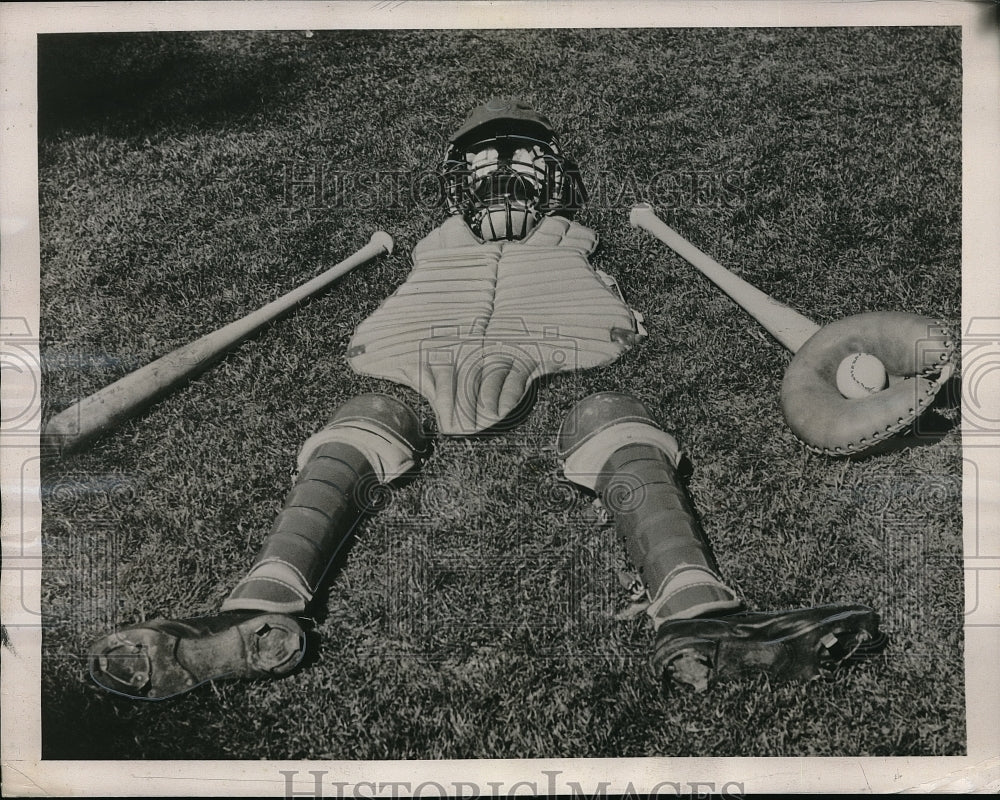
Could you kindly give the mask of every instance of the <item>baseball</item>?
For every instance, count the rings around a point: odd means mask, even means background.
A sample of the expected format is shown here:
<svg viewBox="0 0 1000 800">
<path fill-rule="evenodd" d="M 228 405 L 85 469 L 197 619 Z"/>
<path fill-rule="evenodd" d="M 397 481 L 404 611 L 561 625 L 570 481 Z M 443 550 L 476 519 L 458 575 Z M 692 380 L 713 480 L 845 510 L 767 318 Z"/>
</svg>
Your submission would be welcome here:
<svg viewBox="0 0 1000 800">
<path fill-rule="evenodd" d="M 471 165 L 474 171 L 473 177 L 477 180 L 485 177 L 495 170 L 498 157 L 498 152 L 496 148 L 486 148 L 472 155 L 471 161 Z"/>
<path fill-rule="evenodd" d="M 836 376 L 836 384 L 838 389 L 844 397 L 851 399 L 860 399 L 880 391 L 887 386 L 887 374 L 883 363 L 873 355 L 859 352 L 850 354 L 841 361 Z"/>
</svg>

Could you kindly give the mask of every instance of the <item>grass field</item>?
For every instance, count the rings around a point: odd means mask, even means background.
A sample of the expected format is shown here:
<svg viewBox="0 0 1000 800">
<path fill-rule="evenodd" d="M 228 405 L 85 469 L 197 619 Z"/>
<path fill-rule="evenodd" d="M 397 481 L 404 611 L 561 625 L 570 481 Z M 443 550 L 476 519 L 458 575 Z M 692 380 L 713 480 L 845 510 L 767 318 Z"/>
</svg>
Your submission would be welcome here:
<svg viewBox="0 0 1000 800">
<path fill-rule="evenodd" d="M 955 755 L 965 752 L 960 440 L 954 392 L 928 413 L 915 446 L 845 462 L 808 453 L 780 418 L 777 393 L 789 355 L 700 275 L 626 220 L 632 202 L 646 200 L 692 242 L 769 294 L 821 324 L 865 310 L 900 309 L 960 324 L 960 35 L 950 28 L 334 32 L 42 36 L 39 55 L 42 338 L 47 416 L 152 359 L 269 301 L 360 247 L 377 228 L 393 234 L 397 252 L 348 275 L 332 292 L 270 328 L 197 380 L 80 455 L 43 465 L 44 608 L 53 617 L 43 642 L 43 752 L 45 759 L 399 759 L 628 756 Z M 398 488 L 387 506 L 367 520 L 316 609 L 319 650 L 306 667 L 279 683 L 209 685 L 173 702 L 131 702 L 91 685 L 82 656 L 95 636 L 138 619 L 210 614 L 248 566 L 291 484 L 297 450 L 339 404 L 362 391 L 388 391 L 430 413 L 408 390 L 353 374 L 343 357 L 352 329 L 406 278 L 410 248 L 444 216 L 428 202 L 426 174 L 469 109 L 495 94 L 520 96 L 551 117 L 591 188 L 592 202 L 579 218 L 603 237 L 593 264 L 618 278 L 630 304 L 644 313 L 650 336 L 611 367 L 547 381 L 525 423 L 502 436 L 438 439 L 421 475 Z M 612 529 L 596 520 L 588 498 L 561 480 L 552 442 L 562 418 L 577 399 L 606 388 L 633 393 L 676 435 L 694 463 L 688 487 L 726 578 L 756 610 L 856 601 L 878 608 L 892 640 L 882 656 L 805 687 L 749 678 L 700 695 L 659 687 L 646 667 L 652 635 L 645 621 L 612 618 L 628 602 L 615 574 L 628 566 Z"/>
</svg>

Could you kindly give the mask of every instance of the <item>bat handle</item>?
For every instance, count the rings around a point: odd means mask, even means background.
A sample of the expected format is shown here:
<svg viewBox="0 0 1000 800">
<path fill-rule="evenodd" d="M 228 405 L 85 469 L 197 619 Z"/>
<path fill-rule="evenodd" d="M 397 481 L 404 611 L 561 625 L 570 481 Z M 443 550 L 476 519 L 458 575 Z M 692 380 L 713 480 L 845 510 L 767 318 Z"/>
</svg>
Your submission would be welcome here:
<svg viewBox="0 0 1000 800">
<path fill-rule="evenodd" d="M 820 328 L 817 324 L 785 305 L 778 302 L 724 267 L 685 239 L 659 218 L 649 203 L 640 203 L 632 207 L 629 218 L 632 226 L 642 228 L 656 237 L 701 272 L 763 326 L 772 336 L 794 354 Z"/>
</svg>

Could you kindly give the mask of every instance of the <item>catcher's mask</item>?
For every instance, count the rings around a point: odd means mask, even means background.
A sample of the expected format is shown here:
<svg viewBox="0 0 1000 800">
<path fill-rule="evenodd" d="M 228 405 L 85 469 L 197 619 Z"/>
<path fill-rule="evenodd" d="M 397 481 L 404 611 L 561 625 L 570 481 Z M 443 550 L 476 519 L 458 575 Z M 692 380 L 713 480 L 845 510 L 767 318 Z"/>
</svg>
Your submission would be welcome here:
<svg viewBox="0 0 1000 800">
<path fill-rule="evenodd" d="M 451 214 L 461 214 L 474 234 L 485 240 L 518 240 L 527 236 L 541 217 L 558 212 L 568 216 L 585 202 L 586 194 L 577 167 L 561 154 L 555 132 L 547 118 L 517 100 L 494 99 L 472 111 L 462 126 L 450 138 L 440 170 L 445 201 Z"/>
</svg>

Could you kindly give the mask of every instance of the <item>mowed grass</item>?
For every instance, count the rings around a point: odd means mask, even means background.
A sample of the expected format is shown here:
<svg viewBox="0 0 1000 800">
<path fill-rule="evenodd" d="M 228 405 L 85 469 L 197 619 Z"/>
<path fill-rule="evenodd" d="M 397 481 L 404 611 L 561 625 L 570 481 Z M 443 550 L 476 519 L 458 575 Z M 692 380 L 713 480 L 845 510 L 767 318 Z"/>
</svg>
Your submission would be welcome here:
<svg viewBox="0 0 1000 800">
<path fill-rule="evenodd" d="M 960 442 L 954 392 L 929 413 L 913 446 L 866 458 L 838 461 L 806 452 L 784 425 L 777 399 L 789 355 L 693 269 L 626 221 L 631 203 L 646 199 L 689 240 L 769 294 L 821 324 L 867 310 L 895 309 L 931 315 L 958 329 L 960 320 L 960 36 L 951 28 L 227 33 L 40 37 L 41 328 L 47 416 L 158 356 L 264 304 L 356 250 L 379 228 L 394 235 L 397 251 L 346 276 L 331 292 L 266 330 L 207 373 L 84 452 L 43 466 L 46 628 L 43 648 L 43 752 L 46 759 L 377 759 L 636 756 L 951 755 L 965 752 Z M 432 425 L 428 406 L 407 389 L 353 374 L 344 357 L 351 331 L 407 276 L 410 249 L 444 216 L 428 199 L 427 179 L 449 134 L 472 107 L 495 94 L 518 95 L 552 117 L 594 196 L 580 219 L 603 237 L 593 264 L 618 278 L 630 304 L 644 313 L 650 336 L 610 367 L 546 380 L 526 421 L 503 436 L 437 439 L 422 472 L 396 489 L 386 507 L 366 519 L 316 607 L 318 650 L 305 667 L 282 682 L 210 684 L 171 702 L 133 702 L 92 686 L 83 659 L 92 638 L 137 619 L 211 614 L 247 568 L 291 484 L 297 450 L 341 402 L 363 391 L 387 391 L 413 404 Z M 653 636 L 644 618 L 613 619 L 629 603 L 616 575 L 629 567 L 613 529 L 599 520 L 585 495 L 561 479 L 552 439 L 569 407 L 591 392 L 610 389 L 633 393 L 680 441 L 694 465 L 688 488 L 726 578 L 755 610 L 855 601 L 878 608 L 891 639 L 885 654 L 808 685 L 775 685 L 755 676 L 698 695 L 658 685 L 646 665 Z"/>
</svg>

